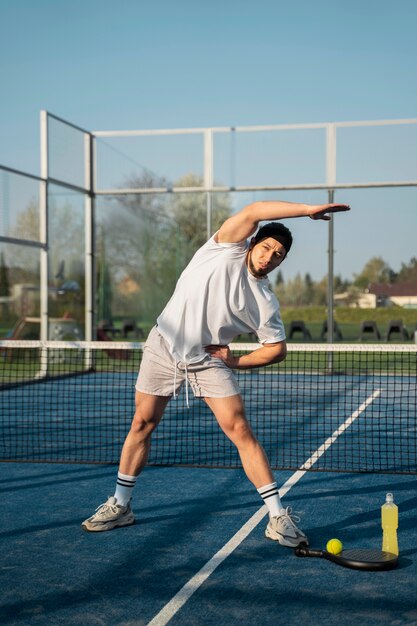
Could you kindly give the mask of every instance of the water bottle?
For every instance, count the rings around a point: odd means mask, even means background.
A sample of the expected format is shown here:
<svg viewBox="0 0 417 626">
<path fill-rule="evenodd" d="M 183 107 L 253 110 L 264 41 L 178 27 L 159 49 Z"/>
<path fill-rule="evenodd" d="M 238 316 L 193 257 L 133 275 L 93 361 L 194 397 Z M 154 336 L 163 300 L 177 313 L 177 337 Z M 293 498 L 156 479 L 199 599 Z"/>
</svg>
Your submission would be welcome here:
<svg viewBox="0 0 417 626">
<path fill-rule="evenodd" d="M 385 502 L 381 508 L 381 520 L 383 532 L 382 550 L 394 554 L 398 555 L 399 553 L 397 536 L 398 520 L 398 507 L 394 502 L 393 493 L 387 493 Z"/>
</svg>

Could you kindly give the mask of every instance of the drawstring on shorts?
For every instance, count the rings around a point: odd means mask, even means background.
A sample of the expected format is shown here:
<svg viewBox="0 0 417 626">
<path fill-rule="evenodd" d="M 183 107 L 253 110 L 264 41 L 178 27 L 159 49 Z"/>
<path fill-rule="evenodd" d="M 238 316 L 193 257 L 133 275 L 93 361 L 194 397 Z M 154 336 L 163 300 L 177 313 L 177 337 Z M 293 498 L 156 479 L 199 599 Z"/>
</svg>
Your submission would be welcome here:
<svg viewBox="0 0 417 626">
<path fill-rule="evenodd" d="M 185 387 L 186 395 L 186 405 L 189 410 L 189 404 L 189 389 L 188 372 L 187 365 L 185 362 L 185 366 L 186 388 Z M 178 394 L 176 393 L 176 389 L 177 371 L 178 363 L 175 359 L 174 366 L 174 376 L 173 397 L 177 398 Z"/>
<path fill-rule="evenodd" d="M 188 409 L 190 408 L 189 405 L 189 386 L 188 375 L 187 364 L 185 364 L 186 385 L 186 405 Z"/>
</svg>

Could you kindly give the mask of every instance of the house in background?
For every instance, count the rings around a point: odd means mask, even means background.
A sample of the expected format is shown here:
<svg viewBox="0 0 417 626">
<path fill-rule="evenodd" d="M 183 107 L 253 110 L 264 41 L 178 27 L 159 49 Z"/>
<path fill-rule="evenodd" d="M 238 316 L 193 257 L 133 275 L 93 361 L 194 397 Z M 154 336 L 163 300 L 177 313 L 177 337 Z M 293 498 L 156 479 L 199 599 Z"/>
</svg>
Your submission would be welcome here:
<svg viewBox="0 0 417 626">
<path fill-rule="evenodd" d="M 407 283 L 402 283 L 387 284 L 379 283 L 371 283 L 365 291 L 364 295 L 368 295 L 374 298 L 375 304 L 373 308 L 377 307 L 394 305 L 406 308 L 417 308 L 417 283 Z"/>
<path fill-rule="evenodd" d="M 372 283 L 362 292 L 353 293 L 347 292 L 335 295 L 334 299 L 336 305 L 363 309 L 396 306 L 406 308 L 417 309 L 417 282 L 409 283 L 404 283 L 391 284 L 377 283 Z"/>
</svg>

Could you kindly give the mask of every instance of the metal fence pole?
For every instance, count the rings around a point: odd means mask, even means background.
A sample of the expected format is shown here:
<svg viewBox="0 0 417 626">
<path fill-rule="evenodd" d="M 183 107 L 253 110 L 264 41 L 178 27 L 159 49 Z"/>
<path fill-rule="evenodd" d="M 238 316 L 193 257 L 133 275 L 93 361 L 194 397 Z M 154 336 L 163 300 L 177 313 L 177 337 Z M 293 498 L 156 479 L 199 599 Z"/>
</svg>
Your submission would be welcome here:
<svg viewBox="0 0 417 626">
<path fill-rule="evenodd" d="M 327 297 L 327 305 L 328 309 L 327 314 L 327 322 L 328 330 L 327 328 L 328 342 L 333 344 L 334 338 L 334 223 L 333 216 L 330 216 L 330 219 L 328 223 L 328 274 Z M 333 204 L 334 198 L 334 190 L 328 190 L 328 202 Z"/>
<path fill-rule="evenodd" d="M 88 191 L 85 196 L 85 340 L 90 341 L 95 340 L 95 238 L 95 219 L 94 168 L 94 140 L 92 135 L 85 133 L 85 186 Z"/>
<path fill-rule="evenodd" d="M 48 340 L 49 328 L 48 295 L 48 284 L 49 278 L 48 274 L 49 256 L 49 232 L 48 228 L 49 164 L 48 135 L 48 111 L 42 110 L 40 114 L 40 158 L 41 174 L 39 202 L 40 241 L 43 245 L 40 251 L 40 339 L 44 341 Z"/>
<path fill-rule="evenodd" d="M 332 214 L 328 223 L 328 277 L 327 300 L 327 339 L 328 343 L 333 343 L 334 339 L 334 317 L 333 313 L 334 299 L 334 225 Z M 327 183 L 330 187 L 336 184 L 336 124 L 328 124 L 326 130 L 326 175 Z M 328 188 L 328 203 L 334 203 L 334 188 Z"/>
</svg>

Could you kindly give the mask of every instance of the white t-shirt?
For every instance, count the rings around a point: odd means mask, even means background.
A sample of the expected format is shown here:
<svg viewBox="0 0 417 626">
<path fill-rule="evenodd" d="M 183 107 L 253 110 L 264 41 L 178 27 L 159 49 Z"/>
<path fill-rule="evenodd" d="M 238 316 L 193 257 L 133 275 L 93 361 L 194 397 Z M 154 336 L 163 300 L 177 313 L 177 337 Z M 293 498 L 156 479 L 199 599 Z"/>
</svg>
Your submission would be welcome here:
<svg viewBox="0 0 417 626">
<path fill-rule="evenodd" d="M 285 330 L 280 315 L 278 300 L 272 291 L 268 278 L 257 279 L 248 271 L 245 261 L 249 243 L 245 241 L 237 243 L 217 243 L 213 236 L 198 250 L 179 278 L 174 293 L 157 320 L 158 330 L 167 342 L 171 353 L 176 360 L 189 364 L 197 363 L 207 357 L 204 347 L 211 344 L 218 345 L 229 345 L 237 335 L 250 332 L 255 332 L 260 343 L 275 343 L 285 340 Z"/>
</svg>

